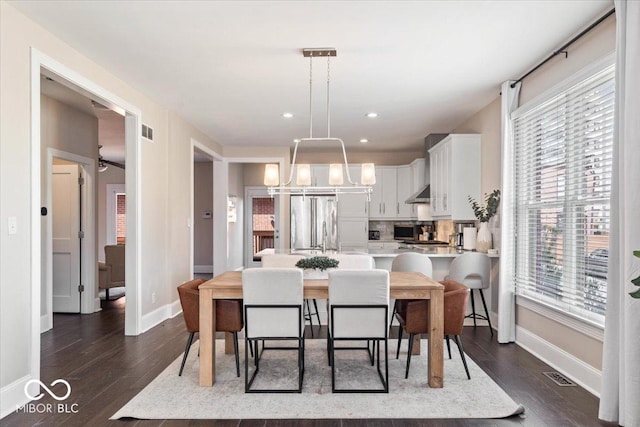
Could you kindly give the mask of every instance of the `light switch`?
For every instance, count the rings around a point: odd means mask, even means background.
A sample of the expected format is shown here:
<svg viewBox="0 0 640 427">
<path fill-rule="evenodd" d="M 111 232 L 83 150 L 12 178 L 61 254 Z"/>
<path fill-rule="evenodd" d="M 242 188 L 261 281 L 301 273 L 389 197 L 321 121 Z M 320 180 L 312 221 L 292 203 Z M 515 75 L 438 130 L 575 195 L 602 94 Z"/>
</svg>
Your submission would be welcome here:
<svg viewBox="0 0 640 427">
<path fill-rule="evenodd" d="M 17 234 L 17 217 L 8 217 L 7 222 L 8 229 L 8 233 L 9 235 L 13 235 Z"/>
</svg>

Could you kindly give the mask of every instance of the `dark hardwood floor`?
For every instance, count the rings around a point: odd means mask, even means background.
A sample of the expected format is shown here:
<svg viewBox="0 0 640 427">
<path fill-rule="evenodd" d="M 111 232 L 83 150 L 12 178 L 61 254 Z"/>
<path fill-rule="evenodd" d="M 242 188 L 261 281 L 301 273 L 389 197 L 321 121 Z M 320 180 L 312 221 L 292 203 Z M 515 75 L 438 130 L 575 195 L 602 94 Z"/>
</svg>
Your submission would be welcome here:
<svg viewBox="0 0 640 427">
<path fill-rule="evenodd" d="M 54 329 L 42 334 L 41 379 L 46 385 L 59 378 L 67 379 L 72 387 L 72 393 L 66 404 L 77 403 L 76 413 L 14 413 L 0 420 L 1 426 L 100 426 L 107 425 L 150 426 L 237 426 L 244 427 L 263 426 L 274 427 L 299 425 L 324 427 L 335 426 L 396 426 L 509 426 L 513 425 L 538 426 L 612 426 L 597 419 L 598 399 L 580 387 L 558 387 L 541 373 L 552 369 L 515 344 L 501 345 L 491 338 L 487 327 L 465 328 L 463 342 L 467 354 L 482 368 L 516 401 L 526 407 L 523 415 L 497 420 L 409 420 L 405 419 L 381 420 L 366 419 L 300 420 L 129 420 L 108 421 L 108 418 L 133 397 L 174 360 L 182 354 L 187 336 L 181 315 L 166 321 L 141 336 L 124 337 L 124 298 L 114 301 L 102 302 L 104 311 L 89 315 L 54 315 Z M 39 403 L 55 405 L 59 403 L 47 395 Z M 326 330 L 320 330 L 320 337 L 326 336 Z"/>
</svg>

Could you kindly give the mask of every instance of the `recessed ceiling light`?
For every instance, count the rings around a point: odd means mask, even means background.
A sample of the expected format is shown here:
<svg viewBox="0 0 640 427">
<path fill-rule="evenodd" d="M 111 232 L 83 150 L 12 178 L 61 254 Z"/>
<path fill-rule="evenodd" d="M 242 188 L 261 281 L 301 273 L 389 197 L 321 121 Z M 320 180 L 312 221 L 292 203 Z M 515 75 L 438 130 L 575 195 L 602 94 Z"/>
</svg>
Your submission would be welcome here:
<svg viewBox="0 0 640 427">
<path fill-rule="evenodd" d="M 374 112 L 370 112 L 366 114 L 366 117 L 370 118 L 374 118 L 378 117 L 378 114 Z"/>
<path fill-rule="evenodd" d="M 368 139 L 362 138 L 364 139 L 360 139 L 360 143 L 361 143 L 365 144 L 369 142 Z"/>
<path fill-rule="evenodd" d="M 292 118 L 293 116 L 293 114 L 288 112 L 286 112 L 282 114 L 282 117 L 287 118 Z"/>
</svg>

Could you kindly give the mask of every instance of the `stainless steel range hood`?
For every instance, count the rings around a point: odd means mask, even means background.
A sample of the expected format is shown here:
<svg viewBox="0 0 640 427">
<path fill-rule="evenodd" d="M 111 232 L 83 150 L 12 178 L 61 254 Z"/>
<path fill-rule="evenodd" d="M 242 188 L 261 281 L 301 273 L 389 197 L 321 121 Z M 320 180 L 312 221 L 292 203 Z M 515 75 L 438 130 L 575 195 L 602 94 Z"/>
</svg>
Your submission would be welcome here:
<svg viewBox="0 0 640 427">
<path fill-rule="evenodd" d="M 430 203 L 430 185 L 428 184 L 423 187 L 417 192 L 410 196 L 404 203 L 410 204 L 423 203 Z"/>
<path fill-rule="evenodd" d="M 425 147 L 424 151 L 425 165 L 425 185 L 419 190 L 408 198 L 405 203 L 409 204 L 424 203 L 430 203 L 430 159 L 429 150 L 449 134 L 429 134 L 425 139 Z"/>
</svg>

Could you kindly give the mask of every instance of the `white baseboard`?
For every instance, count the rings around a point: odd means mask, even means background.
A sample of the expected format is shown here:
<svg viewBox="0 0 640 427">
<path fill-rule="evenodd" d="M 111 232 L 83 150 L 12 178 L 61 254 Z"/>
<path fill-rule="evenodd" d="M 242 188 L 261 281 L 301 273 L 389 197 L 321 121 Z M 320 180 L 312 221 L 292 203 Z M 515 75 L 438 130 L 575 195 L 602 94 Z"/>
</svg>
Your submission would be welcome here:
<svg viewBox="0 0 640 427">
<path fill-rule="evenodd" d="M 171 303 L 166 304 L 142 316 L 141 327 L 141 333 L 145 332 L 164 321 L 170 318 L 176 317 L 174 316 L 181 311 L 181 308 L 179 300 L 177 300 Z"/>
<path fill-rule="evenodd" d="M 52 316 L 47 314 L 41 316 L 40 325 L 40 333 L 43 333 L 53 328 Z"/>
<path fill-rule="evenodd" d="M 212 274 L 213 272 L 213 265 L 194 265 L 194 273 L 208 274 Z"/>
<path fill-rule="evenodd" d="M 96 297 L 94 300 L 94 312 L 98 312 L 102 310 L 101 307 L 101 301 L 99 297 Z"/>
<path fill-rule="evenodd" d="M 29 375 L 27 375 L 18 379 L 10 384 L 0 389 L 0 419 L 16 411 L 19 407 L 24 405 L 30 401 L 24 393 L 24 388 L 27 382 L 33 378 Z"/>
<path fill-rule="evenodd" d="M 523 348 L 536 357 L 554 368 L 596 396 L 600 398 L 600 392 L 602 372 L 584 362 L 562 349 L 530 332 L 522 327 L 516 326 L 516 344 Z"/>
</svg>

